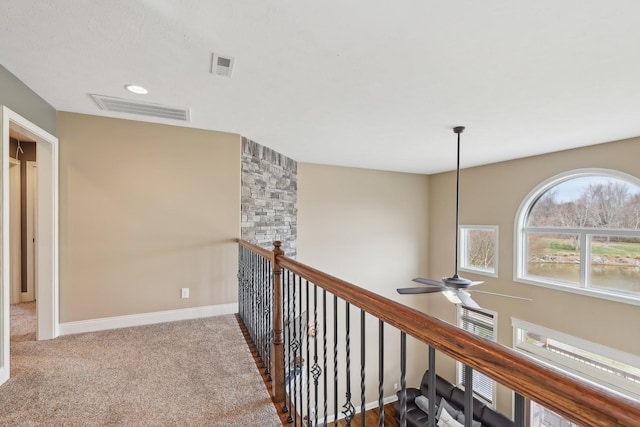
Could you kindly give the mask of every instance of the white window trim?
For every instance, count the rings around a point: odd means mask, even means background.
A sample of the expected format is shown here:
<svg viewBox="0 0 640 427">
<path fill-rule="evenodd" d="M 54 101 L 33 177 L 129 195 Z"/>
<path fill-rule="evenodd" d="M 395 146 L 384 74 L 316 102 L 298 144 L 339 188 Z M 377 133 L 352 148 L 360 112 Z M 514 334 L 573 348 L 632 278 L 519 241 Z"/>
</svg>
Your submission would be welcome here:
<svg viewBox="0 0 640 427">
<path fill-rule="evenodd" d="M 517 282 L 593 297 L 640 306 L 640 296 L 628 295 L 608 292 L 604 289 L 579 287 L 572 284 L 563 285 L 559 282 L 541 278 L 532 278 L 524 276 L 524 267 L 526 263 L 526 252 L 523 248 L 525 240 L 525 222 L 529 207 L 535 200 L 552 187 L 565 181 L 576 178 L 595 175 L 603 175 L 628 181 L 640 187 L 640 179 L 632 175 L 615 170 L 600 168 L 584 168 L 564 172 L 548 179 L 537 185 L 522 201 L 517 211 L 514 226 L 514 255 L 513 280 Z M 563 231 L 572 229 L 561 228 Z"/>
<path fill-rule="evenodd" d="M 552 355 L 548 352 L 536 351 L 536 346 L 519 346 L 518 330 L 524 330 L 534 333 L 538 333 L 554 340 L 615 360 L 619 361 L 631 366 L 640 367 L 640 357 L 597 343 L 586 340 L 512 317 L 513 348 L 538 360 L 574 374 L 583 379 L 617 391 L 635 399 L 640 399 L 640 393 L 635 393 L 627 388 L 628 383 L 612 375 L 603 375 L 594 370 L 585 369 L 585 365 L 564 357 Z"/>
<path fill-rule="evenodd" d="M 498 274 L 499 234 L 499 227 L 492 225 L 459 225 L 459 253 L 460 265 L 458 266 L 459 270 L 474 273 L 481 275 L 497 278 Z M 494 249 L 495 253 L 494 258 L 494 265 L 493 269 L 484 269 L 465 265 L 467 259 L 466 240 L 466 235 L 465 230 L 485 230 L 494 232 Z"/>
</svg>

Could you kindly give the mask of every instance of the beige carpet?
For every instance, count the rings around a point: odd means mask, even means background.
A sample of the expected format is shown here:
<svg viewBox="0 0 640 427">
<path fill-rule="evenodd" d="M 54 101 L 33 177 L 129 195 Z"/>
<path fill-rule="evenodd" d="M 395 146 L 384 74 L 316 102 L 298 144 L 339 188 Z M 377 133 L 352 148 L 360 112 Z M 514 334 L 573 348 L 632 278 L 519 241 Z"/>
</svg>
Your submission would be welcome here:
<svg viewBox="0 0 640 427">
<path fill-rule="evenodd" d="M 13 304 L 10 307 L 10 336 L 11 342 L 22 341 L 35 341 L 36 337 L 36 301 Z"/>
<path fill-rule="evenodd" d="M 0 387 L 0 426 L 282 426 L 234 315 L 209 318 L 67 336 L 47 341 L 17 341 L 11 343 L 11 379 Z"/>
</svg>

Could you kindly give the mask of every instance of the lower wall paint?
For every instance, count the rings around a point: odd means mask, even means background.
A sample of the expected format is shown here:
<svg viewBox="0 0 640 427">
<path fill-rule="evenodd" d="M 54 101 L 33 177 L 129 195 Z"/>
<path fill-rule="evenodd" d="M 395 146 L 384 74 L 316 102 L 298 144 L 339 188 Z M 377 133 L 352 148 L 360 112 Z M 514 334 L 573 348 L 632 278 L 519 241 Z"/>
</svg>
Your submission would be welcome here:
<svg viewBox="0 0 640 427">
<path fill-rule="evenodd" d="M 87 320 L 62 323 L 59 326 L 59 335 L 67 335 L 90 332 L 147 325 L 166 322 L 185 320 L 216 316 L 234 314 L 238 312 L 238 303 L 232 303 L 230 304 L 217 305 L 171 310 L 159 312 L 137 314 Z"/>
<path fill-rule="evenodd" d="M 237 239 L 240 231 L 240 166 L 241 142 L 240 135 L 134 121 L 60 112 L 58 123 L 60 143 L 60 323 L 64 323 L 207 306 L 237 303 Z M 181 298 L 180 288 L 190 288 L 190 299 Z"/>
</svg>

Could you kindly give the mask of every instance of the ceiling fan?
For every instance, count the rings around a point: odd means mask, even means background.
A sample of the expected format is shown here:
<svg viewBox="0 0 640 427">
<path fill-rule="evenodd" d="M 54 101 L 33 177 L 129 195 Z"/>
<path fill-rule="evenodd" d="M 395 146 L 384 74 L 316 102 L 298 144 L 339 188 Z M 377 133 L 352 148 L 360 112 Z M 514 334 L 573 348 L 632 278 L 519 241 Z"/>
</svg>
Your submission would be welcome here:
<svg viewBox="0 0 640 427">
<path fill-rule="evenodd" d="M 474 290 L 468 289 L 474 286 L 485 283 L 481 281 L 472 281 L 458 275 L 458 244 L 459 222 L 460 162 L 460 134 L 465 130 L 465 126 L 457 126 L 452 129 L 457 135 L 457 158 L 456 181 L 456 213 L 455 218 L 456 222 L 455 245 L 455 271 L 453 275 L 449 277 L 445 277 L 440 281 L 423 278 L 414 278 L 413 281 L 426 285 L 428 287 L 397 288 L 397 292 L 401 294 L 412 294 L 435 293 L 440 292 L 451 302 L 455 304 L 462 304 L 468 307 L 477 308 L 482 308 L 470 297 L 470 292 L 474 292 L 525 300 L 530 299 L 519 297 L 483 291 Z"/>
</svg>

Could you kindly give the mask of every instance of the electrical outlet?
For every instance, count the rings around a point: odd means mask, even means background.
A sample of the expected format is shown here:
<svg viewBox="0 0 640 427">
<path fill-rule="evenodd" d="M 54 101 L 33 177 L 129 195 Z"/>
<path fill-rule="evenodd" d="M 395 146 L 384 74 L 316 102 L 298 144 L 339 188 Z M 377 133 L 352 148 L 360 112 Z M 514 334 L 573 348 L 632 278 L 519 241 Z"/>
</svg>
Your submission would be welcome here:
<svg viewBox="0 0 640 427">
<path fill-rule="evenodd" d="M 395 382 L 393 386 L 394 390 L 397 390 L 398 388 L 398 384 L 396 383 Z"/>
<path fill-rule="evenodd" d="M 186 299 L 189 298 L 189 288 L 181 288 L 181 297 L 182 299 Z"/>
</svg>

